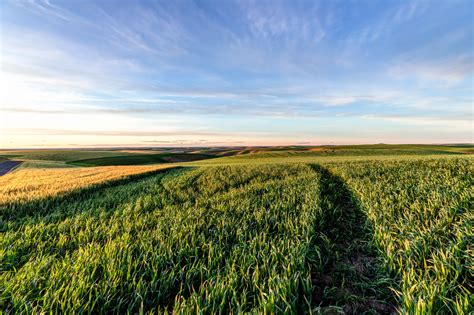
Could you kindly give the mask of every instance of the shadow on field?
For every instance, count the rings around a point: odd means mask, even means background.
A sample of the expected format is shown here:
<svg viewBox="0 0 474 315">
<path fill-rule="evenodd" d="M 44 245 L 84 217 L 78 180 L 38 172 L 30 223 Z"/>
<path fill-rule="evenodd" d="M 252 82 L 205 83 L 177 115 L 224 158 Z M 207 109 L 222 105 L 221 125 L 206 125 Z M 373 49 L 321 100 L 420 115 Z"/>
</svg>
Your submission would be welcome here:
<svg viewBox="0 0 474 315">
<path fill-rule="evenodd" d="M 6 223 L 8 222 L 12 223 L 15 222 L 17 226 L 23 218 L 34 217 L 38 219 L 49 214 L 56 207 L 66 202 L 70 203 L 73 202 L 84 201 L 100 191 L 100 190 L 119 186 L 160 174 L 168 173 L 180 169 L 184 169 L 184 167 L 177 166 L 173 167 L 165 168 L 143 173 L 131 175 L 121 178 L 87 186 L 53 196 L 50 196 L 30 201 L 23 201 L 0 205 L 0 232 L 4 231 L 5 227 L 2 221 Z"/>
<path fill-rule="evenodd" d="M 318 165 L 312 165 L 313 169 L 321 174 L 321 205 L 325 220 L 317 230 L 318 234 L 315 241 L 320 250 L 324 266 L 322 271 L 312 272 L 313 292 L 312 301 L 316 311 L 326 313 L 335 313 L 342 310 L 346 314 L 374 313 L 381 314 L 390 314 L 396 311 L 396 299 L 390 288 L 394 282 L 381 267 L 374 247 L 372 243 L 372 232 L 367 219 L 359 207 L 359 202 L 340 177 L 336 176 L 326 169 Z"/>
<path fill-rule="evenodd" d="M 91 219 L 104 220 L 108 215 L 112 215 L 119 207 L 128 202 L 135 202 L 139 197 L 141 189 L 135 189 L 135 195 L 121 195 L 120 189 L 129 184 L 137 184 L 154 176 L 161 178 L 172 173 L 177 174 L 187 171 L 188 167 L 170 167 L 145 173 L 130 175 L 126 177 L 78 189 L 52 197 L 43 198 L 28 202 L 4 205 L 0 206 L 0 233 L 7 232 L 15 233 L 27 229 L 31 231 L 52 231 L 43 240 L 40 236 L 38 242 L 20 241 L 8 251 L 6 255 L 0 257 L 0 271 L 15 271 L 21 268 L 33 257 L 37 254 L 39 243 L 42 247 L 40 251 L 42 255 L 53 256 L 57 259 L 75 251 L 80 247 L 80 242 L 65 242 L 59 246 L 52 235 L 59 231 L 58 226 L 66 219 L 72 220 L 86 211 L 86 216 Z M 90 211 L 91 202 L 98 202 L 96 205 L 103 215 L 99 219 L 99 214 Z M 95 242 L 105 242 L 104 238 L 97 237 Z"/>
</svg>

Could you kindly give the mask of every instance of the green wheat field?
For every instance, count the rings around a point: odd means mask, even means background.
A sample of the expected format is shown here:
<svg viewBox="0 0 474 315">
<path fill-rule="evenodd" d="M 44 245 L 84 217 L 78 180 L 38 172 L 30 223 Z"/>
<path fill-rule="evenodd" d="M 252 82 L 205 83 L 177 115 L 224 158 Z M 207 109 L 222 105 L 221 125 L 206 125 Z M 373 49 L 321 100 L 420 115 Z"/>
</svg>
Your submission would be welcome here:
<svg viewBox="0 0 474 315">
<path fill-rule="evenodd" d="M 430 314 L 468 314 L 473 312 L 474 258 L 474 175 L 473 146 L 377 146 L 241 148 L 168 150 L 139 150 L 0 151 L 0 159 L 23 162 L 0 179 L 0 308 L 4 313 L 55 314 L 90 313 L 263 314 L 311 313 L 316 314 Z M 118 173 L 110 178 L 111 170 Z"/>
</svg>

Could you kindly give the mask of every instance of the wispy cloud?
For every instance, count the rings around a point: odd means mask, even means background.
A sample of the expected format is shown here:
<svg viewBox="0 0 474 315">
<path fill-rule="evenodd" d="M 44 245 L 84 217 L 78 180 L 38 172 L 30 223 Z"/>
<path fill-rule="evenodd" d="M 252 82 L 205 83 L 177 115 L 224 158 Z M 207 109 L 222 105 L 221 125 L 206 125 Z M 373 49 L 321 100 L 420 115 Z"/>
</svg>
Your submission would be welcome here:
<svg viewBox="0 0 474 315">
<path fill-rule="evenodd" d="M 360 118 L 371 120 L 377 120 L 388 121 L 392 122 L 401 123 L 405 125 L 418 126 L 425 126 L 439 128 L 450 128 L 450 132 L 457 131 L 468 132 L 466 133 L 472 132 L 473 125 L 472 123 L 472 119 L 455 119 L 435 117 L 417 116 L 410 115 L 409 117 L 405 116 L 373 115 L 365 115 Z"/>
<path fill-rule="evenodd" d="M 445 85 L 449 87 L 461 82 L 467 78 L 472 78 L 474 75 L 474 56 L 471 54 L 462 54 L 447 59 L 436 62 L 428 62 L 424 60 L 414 60 L 412 59 L 400 61 L 389 68 L 389 73 L 398 79 L 414 78 L 422 82 L 427 82 Z"/>
<path fill-rule="evenodd" d="M 3 131 L 5 135 L 55 135 L 94 136 L 133 136 L 137 137 L 176 136 L 210 136 L 221 135 L 221 133 L 201 131 L 197 130 L 187 131 L 180 130 L 172 131 L 150 131 L 128 130 L 77 130 L 55 129 L 48 129 L 26 128 L 16 129 L 13 128 L 9 129 L 4 129 Z"/>
<path fill-rule="evenodd" d="M 80 21 L 83 20 L 60 7 L 53 4 L 48 0 L 41 0 L 31 1 L 20 0 L 13 3 L 19 6 L 36 14 L 41 15 L 51 16 L 62 20 L 68 22 Z"/>
<path fill-rule="evenodd" d="M 474 66 L 473 17 L 470 1 L 444 2 L 434 6 L 422 1 L 379 3 L 353 3 L 293 1 L 156 2 L 126 2 L 116 5 L 109 2 L 61 2 L 44 0 L 7 2 L 2 7 L 1 83 L 0 130 L 16 128 L 38 132 L 43 129 L 82 130 L 85 125 L 92 131 L 86 138 L 91 139 L 96 131 L 103 137 L 120 138 L 112 134 L 126 126 L 124 137 L 152 137 L 157 125 L 167 132 L 185 124 L 189 132 L 204 130 L 218 134 L 223 130 L 233 135 L 232 141 L 239 141 L 237 137 L 258 137 L 258 132 L 267 132 L 266 137 L 288 135 L 297 140 L 307 134 L 323 133 L 351 137 L 350 126 L 356 129 L 362 121 L 369 130 L 364 137 L 376 133 L 385 122 L 395 126 L 393 130 L 438 130 L 449 135 L 455 129 L 458 137 L 471 135 Z M 341 119 L 345 119 L 348 129 L 335 127 Z M 328 121 L 323 131 L 321 121 Z M 58 133 L 43 136 L 61 137 Z M 250 132 L 243 136 L 241 129 Z"/>
</svg>

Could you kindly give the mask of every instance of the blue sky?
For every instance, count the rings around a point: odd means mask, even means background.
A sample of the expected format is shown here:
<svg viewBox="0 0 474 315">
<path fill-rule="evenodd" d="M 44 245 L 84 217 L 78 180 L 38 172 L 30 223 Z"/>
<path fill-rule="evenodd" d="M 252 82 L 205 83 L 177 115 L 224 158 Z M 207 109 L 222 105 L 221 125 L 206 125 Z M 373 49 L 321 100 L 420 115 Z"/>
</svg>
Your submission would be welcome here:
<svg viewBox="0 0 474 315">
<path fill-rule="evenodd" d="M 0 147 L 50 147 L 87 146 L 256 145 L 376 143 L 428 143 L 473 142 L 474 62 L 474 1 L 410 1 L 176 1 L 7 1 L 1 1 L 1 68 L 2 94 L 0 106 Z"/>
</svg>

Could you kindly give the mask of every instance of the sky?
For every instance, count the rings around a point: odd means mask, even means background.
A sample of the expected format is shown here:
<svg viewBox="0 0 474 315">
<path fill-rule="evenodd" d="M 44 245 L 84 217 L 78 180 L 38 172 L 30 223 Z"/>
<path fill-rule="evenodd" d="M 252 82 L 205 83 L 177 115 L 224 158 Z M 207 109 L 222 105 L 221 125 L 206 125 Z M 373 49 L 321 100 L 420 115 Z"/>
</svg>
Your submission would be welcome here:
<svg viewBox="0 0 474 315">
<path fill-rule="evenodd" d="M 40 1 L 2 0 L 0 4 L 0 148 L 143 146 L 303 145 L 377 143 L 472 143 L 474 132 L 473 118 L 474 98 L 474 1 L 440 0 L 418 1 L 338 1 L 334 0 L 316 1 L 232 1 L 228 0 L 200 1 L 123 1 L 115 0 L 87 1 Z"/>
</svg>

